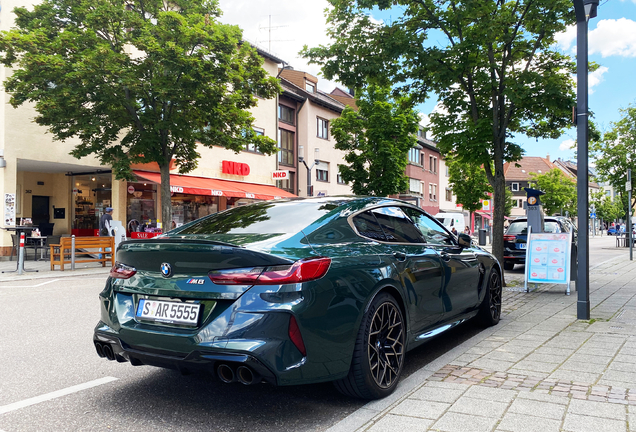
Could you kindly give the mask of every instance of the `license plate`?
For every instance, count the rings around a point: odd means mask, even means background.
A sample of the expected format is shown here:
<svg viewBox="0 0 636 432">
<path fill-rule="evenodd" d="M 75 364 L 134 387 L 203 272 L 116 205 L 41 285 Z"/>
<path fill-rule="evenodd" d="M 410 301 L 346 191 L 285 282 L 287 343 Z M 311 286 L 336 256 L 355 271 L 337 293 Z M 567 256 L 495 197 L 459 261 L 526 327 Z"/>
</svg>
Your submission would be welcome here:
<svg viewBox="0 0 636 432">
<path fill-rule="evenodd" d="M 527 247 L 527 243 L 518 243 L 517 246 L 518 249 L 526 249 Z"/>
<path fill-rule="evenodd" d="M 200 308 L 200 304 L 160 301 L 156 300 L 140 299 L 135 317 L 158 322 L 173 324 L 179 324 L 192 326 L 196 326 L 198 322 Z"/>
</svg>

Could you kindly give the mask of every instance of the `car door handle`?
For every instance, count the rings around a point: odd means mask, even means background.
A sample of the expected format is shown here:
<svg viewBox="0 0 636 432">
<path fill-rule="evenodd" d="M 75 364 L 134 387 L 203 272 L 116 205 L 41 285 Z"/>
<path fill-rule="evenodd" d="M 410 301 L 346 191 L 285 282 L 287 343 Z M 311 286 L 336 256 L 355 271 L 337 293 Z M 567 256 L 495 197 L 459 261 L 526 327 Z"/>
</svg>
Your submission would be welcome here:
<svg viewBox="0 0 636 432">
<path fill-rule="evenodd" d="M 444 261 L 449 261 L 451 260 L 451 256 L 448 253 L 444 252 L 439 253 Z"/>
<path fill-rule="evenodd" d="M 394 252 L 393 256 L 394 256 L 396 260 L 400 262 L 404 262 L 406 259 L 406 254 L 402 252 Z"/>
</svg>

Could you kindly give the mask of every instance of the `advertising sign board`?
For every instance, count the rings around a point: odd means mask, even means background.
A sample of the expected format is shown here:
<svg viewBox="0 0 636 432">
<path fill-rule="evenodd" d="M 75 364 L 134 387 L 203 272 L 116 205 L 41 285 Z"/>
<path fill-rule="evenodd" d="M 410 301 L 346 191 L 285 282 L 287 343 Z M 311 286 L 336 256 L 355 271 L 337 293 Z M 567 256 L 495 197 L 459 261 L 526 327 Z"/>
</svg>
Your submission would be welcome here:
<svg viewBox="0 0 636 432">
<path fill-rule="evenodd" d="M 571 249 L 572 239 L 572 233 L 534 233 L 528 232 L 528 243 L 526 251 L 526 273 L 525 283 L 526 293 L 528 290 L 528 283 L 540 283 L 567 284 L 567 288 L 566 295 L 570 294 Z"/>
</svg>

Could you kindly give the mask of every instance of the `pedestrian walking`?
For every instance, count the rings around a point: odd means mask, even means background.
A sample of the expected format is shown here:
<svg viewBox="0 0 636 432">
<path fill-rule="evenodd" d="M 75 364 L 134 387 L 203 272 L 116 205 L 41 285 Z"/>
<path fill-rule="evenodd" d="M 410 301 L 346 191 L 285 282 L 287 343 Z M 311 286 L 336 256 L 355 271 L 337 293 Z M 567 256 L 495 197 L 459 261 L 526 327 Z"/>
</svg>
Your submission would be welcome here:
<svg viewBox="0 0 636 432">
<path fill-rule="evenodd" d="M 107 207 L 104 214 L 100 217 L 99 228 L 99 236 L 112 236 L 111 224 L 112 218 L 113 207 Z"/>
</svg>

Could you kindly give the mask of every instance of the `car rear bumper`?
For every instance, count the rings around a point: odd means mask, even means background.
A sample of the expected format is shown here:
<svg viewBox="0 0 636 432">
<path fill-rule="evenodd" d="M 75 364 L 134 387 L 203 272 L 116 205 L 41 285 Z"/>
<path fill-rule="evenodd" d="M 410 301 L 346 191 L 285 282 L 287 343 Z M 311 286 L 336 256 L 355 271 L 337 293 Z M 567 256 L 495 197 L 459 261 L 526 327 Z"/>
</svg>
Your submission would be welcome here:
<svg viewBox="0 0 636 432">
<path fill-rule="evenodd" d="M 122 362 L 129 361 L 133 366 L 147 365 L 177 370 L 184 374 L 188 374 L 194 371 L 208 371 L 218 378 L 218 368 L 222 365 L 228 365 L 232 370 L 236 370 L 241 366 L 249 367 L 259 379 L 275 385 L 278 384 L 276 375 L 253 355 L 220 350 L 196 350 L 184 355 L 173 353 L 160 352 L 152 349 L 132 347 L 125 343 L 118 337 L 108 333 L 105 324 L 101 323 L 95 331 L 93 341 L 99 356 Z M 107 353 L 110 348 L 112 356 Z"/>
</svg>

